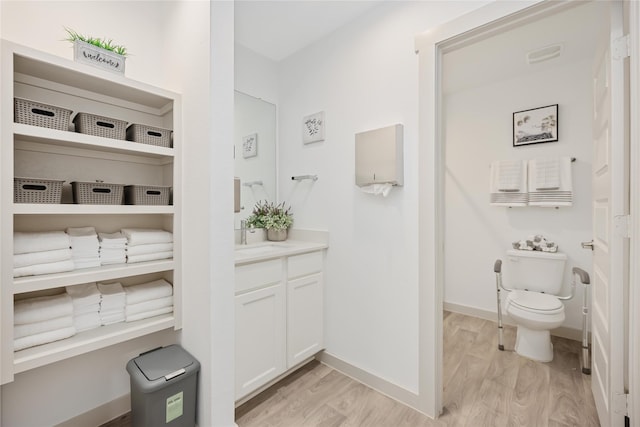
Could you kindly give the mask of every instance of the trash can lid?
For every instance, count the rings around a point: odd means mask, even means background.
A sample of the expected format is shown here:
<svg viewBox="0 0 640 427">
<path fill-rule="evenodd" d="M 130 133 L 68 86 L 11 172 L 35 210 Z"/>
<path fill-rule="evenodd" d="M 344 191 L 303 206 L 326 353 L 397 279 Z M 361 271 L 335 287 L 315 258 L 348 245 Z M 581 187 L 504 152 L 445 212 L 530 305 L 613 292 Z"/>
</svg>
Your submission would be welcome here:
<svg viewBox="0 0 640 427">
<path fill-rule="evenodd" d="M 194 363 L 194 358 L 178 345 L 171 345 L 169 346 L 160 348 L 144 354 L 134 359 L 135 364 L 149 381 L 154 381 L 160 378 L 169 376 L 167 380 L 172 377 L 180 375 L 179 371 L 185 369 Z"/>
</svg>

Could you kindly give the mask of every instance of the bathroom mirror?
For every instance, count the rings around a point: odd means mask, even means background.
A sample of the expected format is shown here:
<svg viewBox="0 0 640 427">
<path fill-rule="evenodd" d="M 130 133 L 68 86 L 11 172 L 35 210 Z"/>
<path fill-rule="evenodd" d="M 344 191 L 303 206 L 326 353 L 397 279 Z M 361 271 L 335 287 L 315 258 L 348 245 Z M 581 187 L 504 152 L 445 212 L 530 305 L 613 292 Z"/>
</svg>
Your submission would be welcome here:
<svg viewBox="0 0 640 427">
<path fill-rule="evenodd" d="M 236 229 L 239 225 L 239 221 L 249 216 L 256 202 L 265 200 L 277 202 L 276 173 L 276 105 L 235 90 L 234 125 L 234 142 L 235 176 L 240 179 L 240 211 L 235 214 Z"/>
</svg>

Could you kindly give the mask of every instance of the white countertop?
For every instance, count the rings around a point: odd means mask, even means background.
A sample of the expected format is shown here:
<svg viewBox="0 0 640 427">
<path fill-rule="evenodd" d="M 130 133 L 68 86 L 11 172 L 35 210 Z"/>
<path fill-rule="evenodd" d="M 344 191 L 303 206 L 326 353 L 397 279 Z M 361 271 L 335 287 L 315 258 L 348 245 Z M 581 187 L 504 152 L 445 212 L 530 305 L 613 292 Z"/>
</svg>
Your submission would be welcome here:
<svg viewBox="0 0 640 427">
<path fill-rule="evenodd" d="M 307 241 L 293 240 L 290 239 L 282 242 L 263 241 L 259 243 L 248 245 L 235 245 L 235 265 L 257 262 L 269 259 L 277 258 L 300 254 L 324 249 L 328 248 L 328 243 Z"/>
</svg>

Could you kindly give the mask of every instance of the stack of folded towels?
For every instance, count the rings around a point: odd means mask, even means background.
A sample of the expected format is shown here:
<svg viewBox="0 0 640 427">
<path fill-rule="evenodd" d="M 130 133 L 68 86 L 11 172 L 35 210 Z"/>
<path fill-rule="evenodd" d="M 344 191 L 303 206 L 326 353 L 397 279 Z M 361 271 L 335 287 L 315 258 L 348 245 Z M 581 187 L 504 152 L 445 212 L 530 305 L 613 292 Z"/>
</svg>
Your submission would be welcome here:
<svg viewBox="0 0 640 427">
<path fill-rule="evenodd" d="M 173 235 L 169 231 L 154 229 L 122 229 L 122 233 L 127 237 L 127 263 L 133 263 L 172 258 L 173 256 Z"/>
<path fill-rule="evenodd" d="M 118 264 L 126 263 L 126 249 L 127 239 L 120 231 L 115 233 L 98 233 L 99 247 L 99 256 L 101 265 Z"/>
<path fill-rule="evenodd" d="M 96 283 L 88 283 L 79 285 L 71 286 L 66 287 L 67 294 L 71 297 L 73 305 L 73 321 L 76 331 L 80 332 L 101 327 L 101 321 L 99 313 L 101 299 L 101 295 L 97 287 Z"/>
<path fill-rule="evenodd" d="M 102 325 L 108 325 L 126 321 L 125 320 L 125 315 L 126 297 L 122 284 L 117 282 L 109 284 L 98 283 L 97 286 L 102 296 L 100 306 L 100 310 L 99 312 Z"/>
<path fill-rule="evenodd" d="M 137 285 L 123 287 L 126 294 L 126 305 L 125 309 L 126 321 L 129 322 L 148 318 L 171 312 L 173 311 L 173 286 L 164 279 L 160 279 L 154 281 Z"/>
<path fill-rule="evenodd" d="M 14 232 L 14 277 L 58 273 L 70 271 L 74 270 L 74 264 L 70 247 L 69 236 L 62 231 L 48 231 L 46 232 Z"/>
<path fill-rule="evenodd" d="M 100 266 L 99 247 L 98 237 L 94 227 L 82 227 L 78 228 L 67 228 L 66 232 L 68 233 L 71 246 L 72 257 L 76 269 L 91 268 Z"/>
<path fill-rule="evenodd" d="M 27 348 L 67 338 L 73 336 L 76 332 L 73 321 L 73 305 L 71 297 L 66 293 L 58 295 L 37 297 L 16 301 L 14 305 L 14 352 Z"/>
</svg>

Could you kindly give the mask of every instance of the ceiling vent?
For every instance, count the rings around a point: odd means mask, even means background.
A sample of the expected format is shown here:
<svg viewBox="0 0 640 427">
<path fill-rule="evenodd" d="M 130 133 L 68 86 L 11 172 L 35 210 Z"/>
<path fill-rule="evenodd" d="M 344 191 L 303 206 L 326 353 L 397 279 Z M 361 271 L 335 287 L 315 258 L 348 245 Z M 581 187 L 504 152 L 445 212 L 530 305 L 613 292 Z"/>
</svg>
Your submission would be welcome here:
<svg viewBox="0 0 640 427">
<path fill-rule="evenodd" d="M 555 44 L 541 48 L 531 51 L 526 54 L 526 59 L 528 64 L 533 64 L 538 63 L 558 57 L 561 53 L 562 49 L 562 44 Z"/>
</svg>

